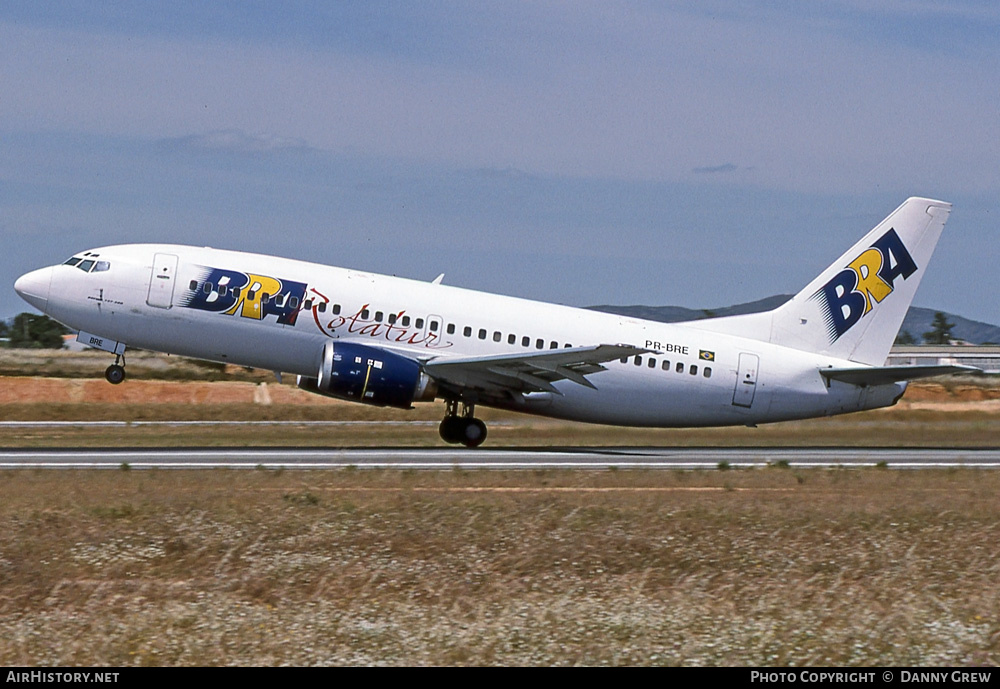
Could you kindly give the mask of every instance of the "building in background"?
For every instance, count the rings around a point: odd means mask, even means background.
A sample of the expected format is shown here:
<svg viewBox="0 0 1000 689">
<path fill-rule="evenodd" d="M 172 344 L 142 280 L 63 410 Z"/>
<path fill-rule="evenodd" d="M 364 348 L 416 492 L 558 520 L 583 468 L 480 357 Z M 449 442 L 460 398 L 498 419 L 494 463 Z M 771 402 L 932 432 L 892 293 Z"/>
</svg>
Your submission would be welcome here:
<svg viewBox="0 0 1000 689">
<path fill-rule="evenodd" d="M 1000 346 L 992 345 L 898 345 L 893 347 L 886 361 L 886 366 L 929 365 L 967 365 L 977 367 L 987 373 L 1000 373 Z"/>
</svg>

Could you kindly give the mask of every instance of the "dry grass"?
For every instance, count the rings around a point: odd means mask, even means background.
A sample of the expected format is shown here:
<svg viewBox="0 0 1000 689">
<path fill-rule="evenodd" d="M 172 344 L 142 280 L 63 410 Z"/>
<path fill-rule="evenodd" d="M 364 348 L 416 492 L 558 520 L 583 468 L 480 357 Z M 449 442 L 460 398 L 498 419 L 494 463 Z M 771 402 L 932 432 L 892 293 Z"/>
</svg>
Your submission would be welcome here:
<svg viewBox="0 0 1000 689">
<path fill-rule="evenodd" d="M 130 423 L 114 430 L 114 443 L 129 446 L 191 445 L 406 446 L 443 446 L 434 427 L 443 415 L 443 403 L 420 404 L 413 410 L 381 409 L 322 397 L 297 389 L 288 379 L 282 386 L 271 381 L 228 380 L 214 383 L 150 380 L 151 372 L 161 365 L 175 365 L 193 375 L 192 363 L 145 355 L 143 369 L 131 359 L 129 365 L 136 375 L 121 386 L 108 385 L 96 371 L 97 379 L 0 377 L 0 421 L 117 421 Z M 722 445 L 927 446 L 979 447 L 995 445 L 1000 433 L 1000 378 L 990 377 L 952 381 L 934 381 L 913 385 L 899 405 L 889 409 L 824 419 L 766 425 L 759 428 L 687 429 L 632 429 L 572 423 L 480 408 L 476 412 L 490 425 L 490 446 L 561 445 L 579 446 L 620 445 Z M 11 447 L 99 446 L 108 444 L 108 429 L 79 427 L 45 428 L 0 427 L 0 445 Z M 372 424 L 315 427 L 306 425 L 256 426 L 251 429 L 228 426 L 151 426 L 133 423 L 145 421 L 363 421 Z M 90 368 L 107 364 L 107 355 L 78 353 L 49 364 L 70 367 L 80 356 Z M 232 375 L 260 376 L 265 374 L 237 369 Z"/>
<path fill-rule="evenodd" d="M 988 471 L 772 470 L 664 472 L 105 471 L 6 471 L 0 478 L 0 665 L 549 664 L 669 665 L 947 665 L 1000 663 L 1000 499 L 1000 474 Z M 0 446 L 216 445 L 436 445 L 440 404 L 401 413 L 335 402 L 271 384 L 270 404 L 258 402 L 262 387 L 253 383 L 113 388 L 78 379 L 62 387 L 48 378 L 15 384 L 0 378 L 0 420 L 128 420 L 125 427 L 0 428 Z M 904 404 L 891 410 L 751 429 L 639 430 L 580 425 L 484 410 L 492 445 L 995 445 L 1000 433 L 995 381 L 973 393 L 958 386 L 917 388 L 920 405 L 946 398 L 943 409 Z M 174 427 L 138 425 L 136 421 L 203 420 L 349 420 L 375 422 L 359 426 Z M 431 425 L 397 425 L 386 422 L 423 421 Z"/>
<path fill-rule="evenodd" d="M 74 379 L 102 379 L 105 369 L 114 359 L 114 355 L 93 349 L 77 352 L 66 350 L 0 348 L 0 376 L 21 377 L 54 377 Z M 227 380 L 259 382 L 273 379 L 273 374 L 267 371 L 237 366 L 229 366 L 146 351 L 129 349 L 126 358 L 129 375 L 136 378 L 163 380 Z"/>
<path fill-rule="evenodd" d="M 444 410 L 441 404 L 423 404 L 410 411 L 372 409 L 359 404 L 332 402 L 319 405 L 132 404 L 122 405 L 96 403 L 0 404 L 0 420 L 108 420 L 130 422 L 114 428 L 78 426 L 46 427 L 0 426 L 0 446 L 25 447 L 164 446 L 312 446 L 332 447 L 409 446 L 416 447 L 445 446 L 436 429 Z M 1000 412 L 951 412 L 897 408 L 830 418 L 765 425 L 757 428 L 738 427 L 707 429 L 634 429 L 574 423 L 484 409 L 476 412 L 489 424 L 488 446 L 830 446 L 993 447 L 1000 436 Z M 178 420 L 260 421 L 337 421 L 336 425 L 313 426 L 304 424 L 238 426 L 224 425 L 147 425 L 133 422 Z M 368 422 L 355 425 L 342 423 L 352 421 Z"/>
<path fill-rule="evenodd" d="M 993 472 L 798 471 L 769 469 L 719 472 L 283 472 L 253 471 L 5 472 L 0 483 L 0 665 L 402 664 L 927 665 L 994 664 L 1000 661 L 999 475 Z"/>
</svg>

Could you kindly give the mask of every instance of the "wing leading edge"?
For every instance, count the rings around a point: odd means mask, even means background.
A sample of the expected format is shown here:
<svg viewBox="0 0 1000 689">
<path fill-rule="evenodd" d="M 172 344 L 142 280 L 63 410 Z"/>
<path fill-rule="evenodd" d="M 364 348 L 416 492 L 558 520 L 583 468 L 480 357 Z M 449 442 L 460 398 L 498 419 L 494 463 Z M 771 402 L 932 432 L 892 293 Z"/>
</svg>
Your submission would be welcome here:
<svg viewBox="0 0 1000 689">
<path fill-rule="evenodd" d="M 597 387 L 585 376 L 606 370 L 602 363 L 654 351 L 629 345 L 603 345 L 569 348 L 539 352 L 429 360 L 423 363 L 424 371 L 441 385 L 458 390 L 475 390 L 489 395 L 508 396 L 536 392 L 562 393 L 552 384 L 563 379 L 593 389 Z"/>
</svg>

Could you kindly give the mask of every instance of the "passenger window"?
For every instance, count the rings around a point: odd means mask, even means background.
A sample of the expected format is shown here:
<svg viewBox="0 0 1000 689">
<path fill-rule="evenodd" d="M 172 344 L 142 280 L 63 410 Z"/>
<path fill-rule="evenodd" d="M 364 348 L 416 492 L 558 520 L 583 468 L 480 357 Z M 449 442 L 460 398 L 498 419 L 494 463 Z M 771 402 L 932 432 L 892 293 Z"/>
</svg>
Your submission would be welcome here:
<svg viewBox="0 0 1000 689">
<path fill-rule="evenodd" d="M 208 282 L 204 283 L 203 288 L 204 293 L 209 294 L 212 292 L 213 287 L 212 283 Z"/>
<path fill-rule="evenodd" d="M 712 373 L 712 371 L 711 367 L 706 367 L 703 371 L 703 376 L 706 378 L 710 378 Z"/>
<path fill-rule="evenodd" d="M 430 331 L 435 332 L 438 330 L 439 325 L 438 321 L 434 320 L 433 319 L 430 323 L 429 327 Z"/>
<path fill-rule="evenodd" d="M 375 321 L 378 322 L 382 322 L 384 314 L 380 311 L 376 311 L 375 316 Z"/>
<path fill-rule="evenodd" d="M 502 335 L 499 331 L 495 331 L 493 334 L 493 341 L 496 342 L 500 342 L 501 340 Z"/>
<path fill-rule="evenodd" d="M 512 345 L 515 344 L 516 340 L 516 335 L 512 334 L 508 334 L 508 344 Z"/>
<path fill-rule="evenodd" d="M 303 304 L 303 309 L 306 310 L 311 310 L 313 302 L 311 298 L 310 299 L 306 299 Z M 235 295 L 235 290 L 234 293 Z"/>
<path fill-rule="evenodd" d="M 662 370 L 665 371 L 669 371 L 670 369 L 670 363 L 667 359 L 662 362 Z"/>
<path fill-rule="evenodd" d="M 234 288 L 233 287 L 232 294 L 235 299 L 239 299 L 240 293 L 240 288 Z"/>
<path fill-rule="evenodd" d="M 564 348 L 572 348 L 572 345 L 570 343 L 566 343 L 564 346 Z"/>
<path fill-rule="evenodd" d="M 648 367 L 652 369 L 656 367 L 656 359 L 652 358 L 650 358 L 648 362 Z"/>
<path fill-rule="evenodd" d="M 341 305 L 337 304 L 334 304 L 332 308 L 332 313 L 335 315 L 339 315 L 341 312 Z"/>
<path fill-rule="evenodd" d="M 550 344 L 550 349 L 557 349 L 558 347 L 558 342 L 554 341 L 551 341 Z"/>
<path fill-rule="evenodd" d="M 487 331 L 484 329 L 480 329 L 478 333 L 478 338 L 482 340 L 486 340 Z"/>
<path fill-rule="evenodd" d="M 197 281 L 195 280 L 191 280 L 189 284 L 189 289 L 192 291 L 197 291 Z"/>
<path fill-rule="evenodd" d="M 424 325 L 424 319 L 422 318 L 417 318 L 414 323 L 414 327 L 419 330 L 419 329 L 423 329 Z"/>
<path fill-rule="evenodd" d="M 253 289 L 247 291 L 247 299 L 251 301 L 255 299 L 256 293 Z"/>
<path fill-rule="evenodd" d="M 289 308 L 296 309 L 298 306 L 298 298 L 293 296 L 289 298 L 289 305 L 288 303 Z"/>
<path fill-rule="evenodd" d="M 318 312 L 322 313 L 326 311 L 327 302 L 320 302 L 317 307 Z"/>
<path fill-rule="evenodd" d="M 628 359 L 628 357 L 623 357 L 620 359 L 620 363 L 624 364 L 627 363 Z"/>
<path fill-rule="evenodd" d="M 227 292 L 227 286 L 225 285 L 220 285 L 219 288 L 219 292 L 220 296 L 225 296 Z"/>
<path fill-rule="evenodd" d="M 361 312 L 360 317 L 362 320 L 366 320 L 370 317 L 370 313 L 369 309 L 363 309 Z"/>
<path fill-rule="evenodd" d="M 456 328 L 455 324 L 453 324 L 449 323 L 446 330 L 447 334 L 451 335 L 455 334 Z"/>
<path fill-rule="evenodd" d="M 684 370 L 684 365 L 681 361 L 676 364 L 676 369 L 675 369 L 677 373 L 682 373 Z"/>
<path fill-rule="evenodd" d="M 261 303 L 266 305 L 269 301 L 270 297 L 269 293 L 263 292 L 260 299 Z"/>
<path fill-rule="evenodd" d="M 397 319 L 397 314 L 389 314 L 388 318 L 387 320 L 390 325 L 395 323 Z"/>
<path fill-rule="evenodd" d="M 697 366 L 692 364 L 690 367 L 689 372 L 692 376 L 697 374 L 698 367 Z"/>
<path fill-rule="evenodd" d="M 642 357 L 637 355 L 634 360 L 635 367 L 636 366 L 641 366 L 642 362 Z"/>
<path fill-rule="evenodd" d="M 530 345 L 530 339 L 527 335 L 522 337 L 521 346 L 524 347 L 529 347 Z"/>
<path fill-rule="evenodd" d="M 536 349 L 540 349 L 539 350 L 544 348 L 544 343 L 543 339 L 540 338 L 536 340 Z"/>
<path fill-rule="evenodd" d="M 405 315 L 402 318 L 402 323 L 403 327 L 409 327 L 411 320 L 409 316 Z"/>
<path fill-rule="evenodd" d="M 465 326 L 463 330 L 463 335 L 466 337 L 471 337 L 472 333 L 472 328 L 469 326 Z"/>
</svg>

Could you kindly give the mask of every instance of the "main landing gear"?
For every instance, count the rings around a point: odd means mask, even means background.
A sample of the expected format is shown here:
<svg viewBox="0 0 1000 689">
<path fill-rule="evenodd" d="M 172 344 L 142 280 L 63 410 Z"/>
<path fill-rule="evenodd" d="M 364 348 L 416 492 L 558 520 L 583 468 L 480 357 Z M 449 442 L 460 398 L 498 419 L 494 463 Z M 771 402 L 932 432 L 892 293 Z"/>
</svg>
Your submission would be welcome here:
<svg viewBox="0 0 1000 689">
<path fill-rule="evenodd" d="M 451 444 L 463 444 L 468 447 L 476 447 L 483 443 L 487 435 L 487 429 L 485 423 L 479 419 L 473 417 L 474 405 L 462 403 L 462 414 L 458 413 L 458 400 L 451 399 L 447 401 L 446 414 L 439 427 L 439 433 L 444 441 Z"/>
<path fill-rule="evenodd" d="M 115 363 L 109 366 L 108 367 L 105 372 L 105 377 L 108 382 L 116 385 L 122 383 L 126 376 L 124 366 L 125 362 L 123 353 L 120 355 L 116 355 Z"/>
</svg>

